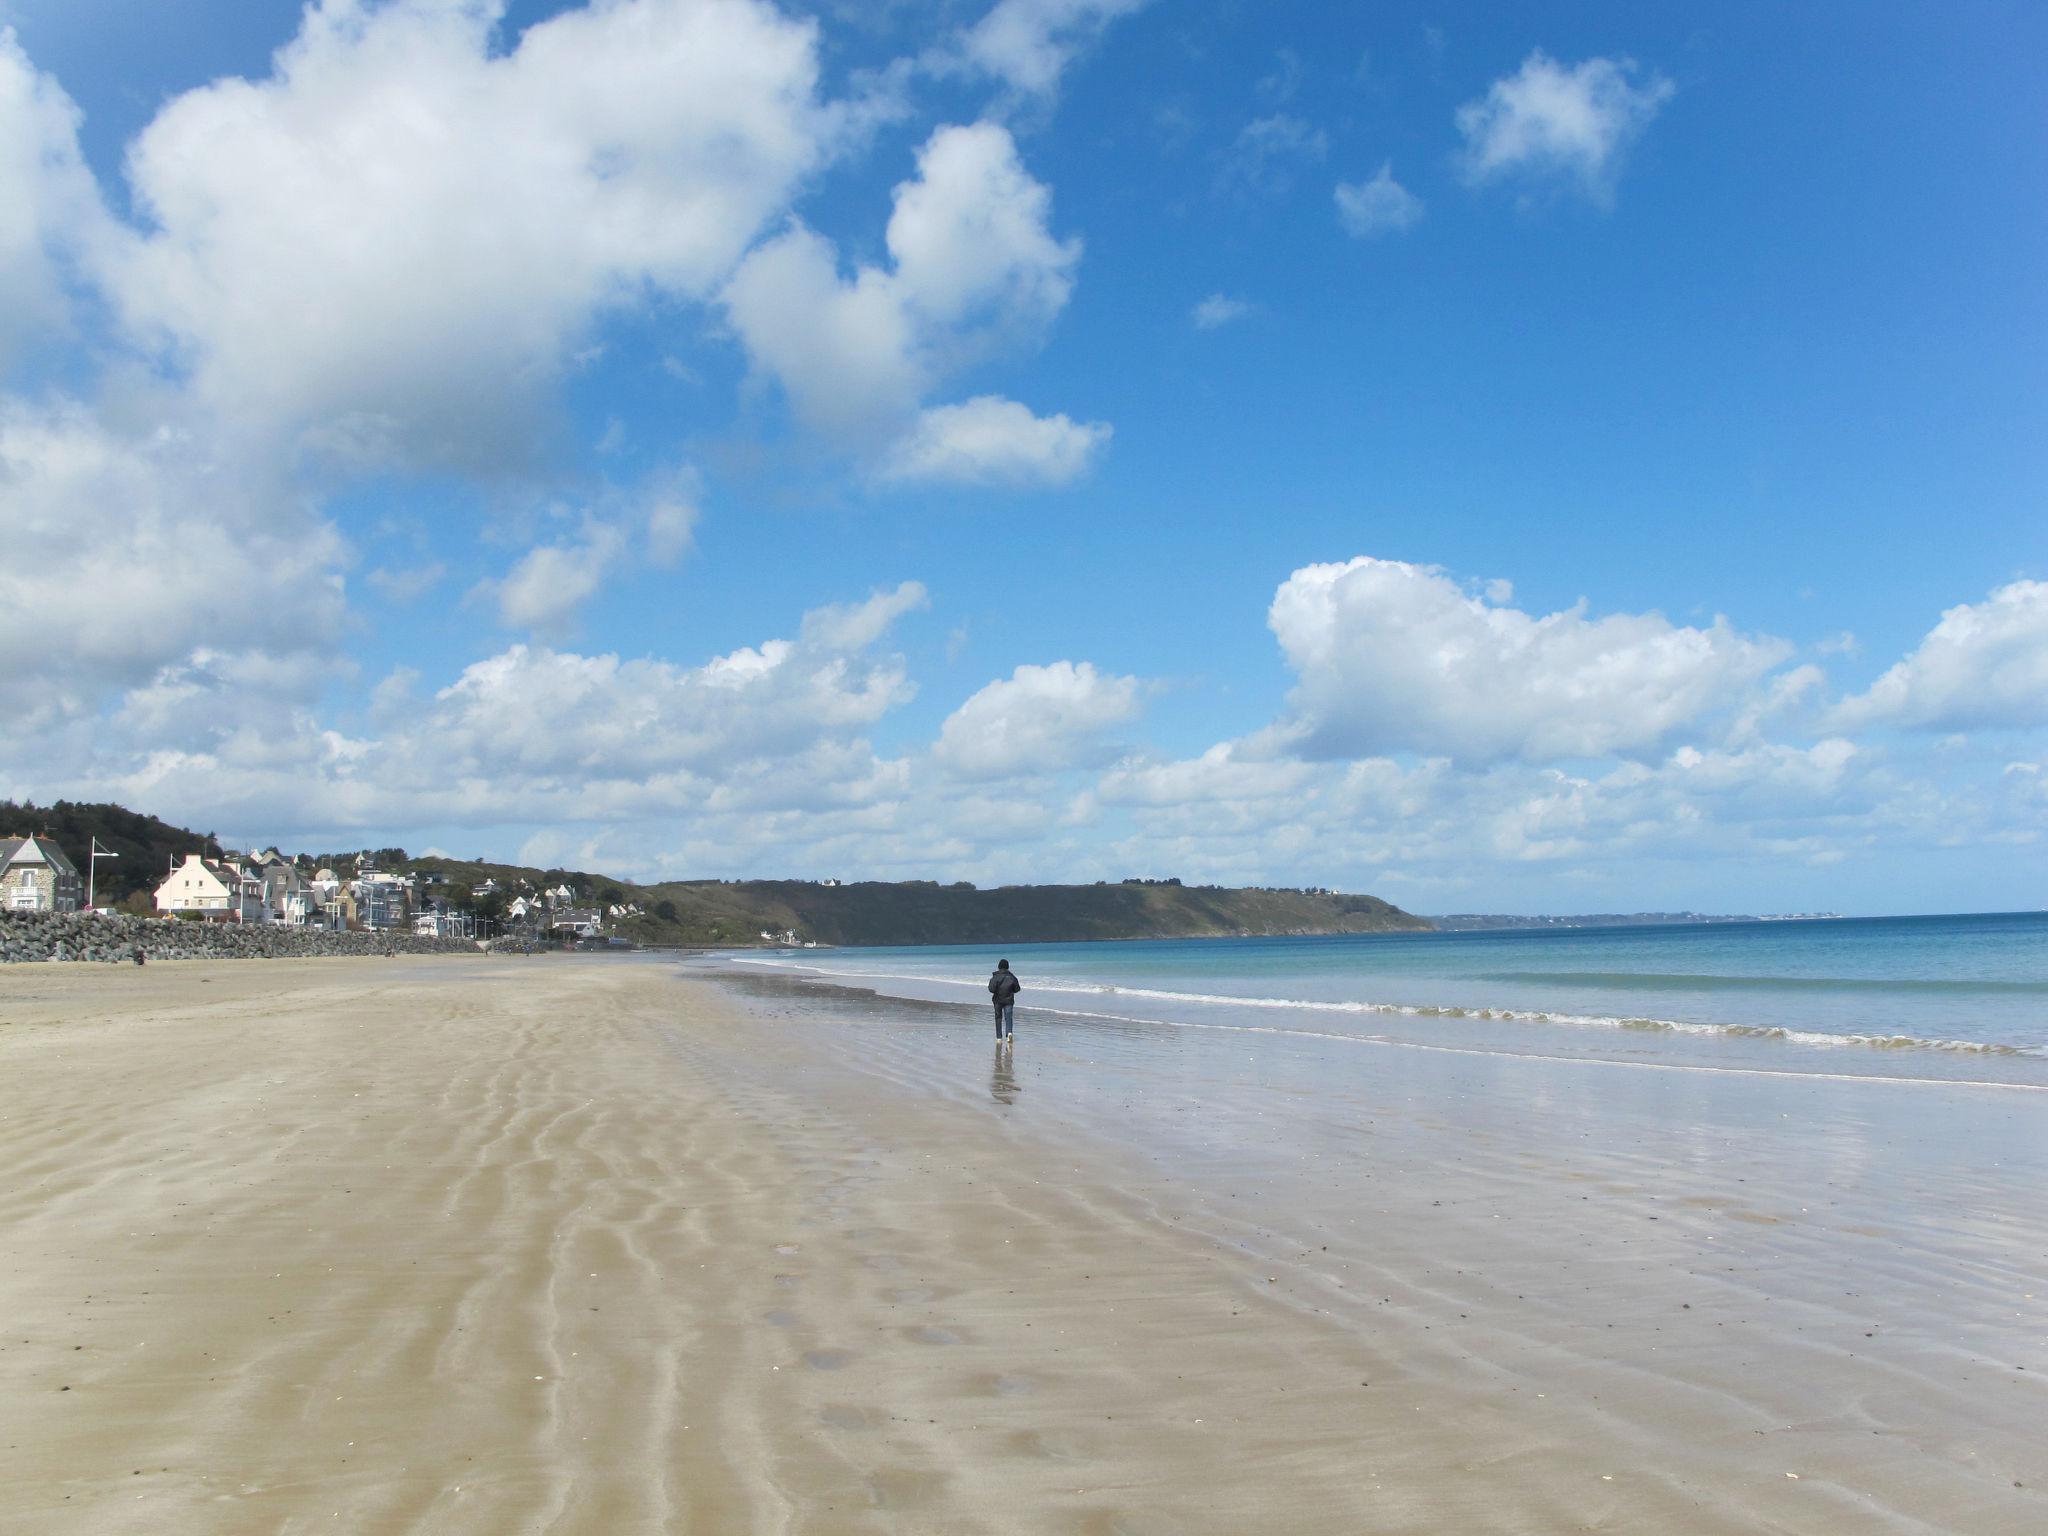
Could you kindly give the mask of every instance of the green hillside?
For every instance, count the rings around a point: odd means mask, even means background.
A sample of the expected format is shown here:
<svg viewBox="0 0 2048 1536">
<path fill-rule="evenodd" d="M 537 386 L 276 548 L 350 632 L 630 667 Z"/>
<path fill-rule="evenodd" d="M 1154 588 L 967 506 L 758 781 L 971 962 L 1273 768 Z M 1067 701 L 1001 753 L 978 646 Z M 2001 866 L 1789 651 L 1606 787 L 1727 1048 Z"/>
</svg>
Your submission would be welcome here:
<svg viewBox="0 0 2048 1536">
<path fill-rule="evenodd" d="M 763 932 L 838 945 L 988 944 L 1111 939 L 1345 933 L 1427 929 L 1432 925 L 1372 896 L 1292 890 L 1187 886 L 1167 881 L 978 888 L 932 882 L 683 881 L 644 885 L 596 873 L 409 855 L 401 848 L 372 849 L 381 868 L 441 877 L 436 889 L 456 906 L 494 917 L 518 893 L 568 884 L 583 905 L 638 905 L 639 915 L 606 919 L 606 929 L 647 945 L 760 946 Z M 89 837 L 123 855 L 100 866 L 101 904 L 152 891 L 174 857 L 193 851 L 220 853 L 216 840 L 113 805 L 61 802 L 46 808 L 0 802 L 0 831 L 48 831 L 83 871 Z M 355 850 L 302 855 L 305 861 L 352 868 Z M 479 899 L 474 893 L 486 881 L 496 881 L 499 893 Z"/>
<path fill-rule="evenodd" d="M 191 852 L 216 857 L 222 850 L 211 834 L 198 834 L 113 804 L 58 801 L 49 806 L 0 800 L 0 835 L 48 834 L 77 867 L 82 879 L 89 875 L 88 852 L 95 838 L 100 848 L 118 853 L 119 858 L 99 860 L 94 900 L 101 906 L 114 906 L 139 895 L 147 902 L 172 865 Z"/>
</svg>

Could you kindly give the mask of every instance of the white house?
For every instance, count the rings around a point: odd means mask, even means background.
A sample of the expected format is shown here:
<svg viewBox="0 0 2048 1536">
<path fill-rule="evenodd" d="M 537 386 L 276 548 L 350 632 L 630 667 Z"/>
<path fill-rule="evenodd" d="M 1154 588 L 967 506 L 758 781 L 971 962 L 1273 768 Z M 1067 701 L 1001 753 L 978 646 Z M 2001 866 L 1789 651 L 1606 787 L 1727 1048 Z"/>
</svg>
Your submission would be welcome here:
<svg viewBox="0 0 2048 1536">
<path fill-rule="evenodd" d="M 80 909 L 83 883 L 75 867 L 51 839 L 36 834 L 0 839 L 0 907 L 12 911 L 74 912 Z"/>
<path fill-rule="evenodd" d="M 229 863 L 210 861 L 199 854 L 186 854 L 183 864 L 174 867 L 155 892 L 156 910 L 167 915 L 192 914 L 210 920 L 242 922 L 263 922 L 265 915 L 262 881 Z"/>
</svg>

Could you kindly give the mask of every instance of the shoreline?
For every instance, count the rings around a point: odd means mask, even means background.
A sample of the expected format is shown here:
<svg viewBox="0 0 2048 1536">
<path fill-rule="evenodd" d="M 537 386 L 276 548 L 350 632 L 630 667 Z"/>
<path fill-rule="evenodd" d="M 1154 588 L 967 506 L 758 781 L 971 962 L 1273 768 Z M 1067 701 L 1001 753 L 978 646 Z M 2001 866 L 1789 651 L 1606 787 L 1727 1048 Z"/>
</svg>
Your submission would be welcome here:
<svg viewBox="0 0 2048 1536">
<path fill-rule="evenodd" d="M 1461 1103 L 1461 1077 L 1390 1080 L 1364 1143 L 1242 1139 L 1265 1104 L 1213 1059 L 1104 1031 L 1022 1023 L 1014 1062 L 992 1061 L 981 1012 L 683 979 L 661 961 L 560 957 L 552 967 L 494 958 L 0 970 L 0 1156 L 16 1174 L 1 1192 L 0 1509 L 11 1532 L 335 1528 L 383 1531 L 1246 1531 L 1276 1518 L 1303 1532 L 1617 1529 L 2016 1532 L 2038 1528 L 2048 1467 L 2012 1462 L 1983 1421 L 1950 1424 L 1972 1447 L 1869 1432 L 1891 1421 L 1864 1388 L 1890 1378 L 1920 1396 L 1955 1341 L 1936 1331 L 1863 1368 L 1835 1358 L 1833 1332 L 1785 1357 L 1861 1394 L 1863 1437 L 1770 1413 L 1826 1398 L 1827 1380 L 1748 1386 L 1714 1362 L 1795 1328 L 1767 1317 L 1731 1332 L 1752 1296 L 1703 1274 L 1690 1333 L 1655 1247 L 1619 1266 L 1577 1246 L 1658 1199 L 1658 1241 L 1752 1238 L 1780 1266 L 1839 1239 L 1802 1230 L 1756 1196 L 1713 1206 L 1713 1158 L 1661 1163 L 1640 1148 L 1542 1149 Z M 1572 1069 L 1510 1065 L 1521 1088 L 1556 1093 Z M 1838 1326 L 1823 1297 L 1778 1297 L 1816 1331 Z M 1597 1264 L 1600 1302 L 1574 1301 L 1566 1269 Z M 1527 1219 L 1581 1204 L 1600 1199 L 1576 1230 Z M 2009 1374 L 1990 1389 L 2038 1405 L 2041 1382 Z M 1621 1111 L 1590 1103 L 1583 1126 L 1614 1140 Z"/>
</svg>

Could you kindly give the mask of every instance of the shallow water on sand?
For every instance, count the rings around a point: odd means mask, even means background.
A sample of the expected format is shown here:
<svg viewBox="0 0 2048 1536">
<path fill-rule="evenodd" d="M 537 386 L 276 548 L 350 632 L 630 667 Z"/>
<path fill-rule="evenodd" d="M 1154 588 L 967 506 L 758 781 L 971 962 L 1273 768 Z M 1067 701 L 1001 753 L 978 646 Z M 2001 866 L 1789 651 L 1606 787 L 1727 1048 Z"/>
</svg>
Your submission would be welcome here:
<svg viewBox="0 0 2048 1536">
<path fill-rule="evenodd" d="M 1013 946 L 1004 951 L 1027 983 L 1019 1011 L 1243 1033 L 1314 1036 L 1455 1049 L 1622 1060 L 1665 1066 L 1920 1077 L 2048 1086 L 2048 913 L 1627 928 Z M 899 996 L 951 1001 L 979 1000 L 994 954 L 984 947 L 748 952 L 730 963 L 811 974 Z"/>
<path fill-rule="evenodd" d="M 1805 1070 L 1780 1041 L 1774 1066 L 1517 1051 L 1302 1029 L 1255 1033 L 1073 1012 L 1020 1011 L 1015 1052 L 996 1052 L 983 1005 L 897 998 L 738 965 L 721 984 L 753 1000 L 764 1027 L 829 1028 L 834 1054 L 908 1091 L 982 1105 L 997 1133 L 1017 1138 L 1018 1177 L 1057 1179 L 1120 1157 L 1133 1168 L 1128 1187 L 1162 1222 L 1251 1256 L 1302 1309 L 1391 1350 L 1409 1384 L 1501 1405 L 1504 1444 L 1554 1429 L 1612 1466 L 1587 1475 L 1654 1475 L 1720 1498 L 1739 1488 L 1759 1519 L 1778 1521 L 1772 1486 L 1824 1478 L 1846 1503 L 1817 1523 L 1787 1512 L 1779 1529 L 1828 1529 L 1852 1508 L 1864 1529 L 2017 1532 L 2045 1528 L 2048 1389 L 2048 1093 L 2008 1080 Z"/>
</svg>

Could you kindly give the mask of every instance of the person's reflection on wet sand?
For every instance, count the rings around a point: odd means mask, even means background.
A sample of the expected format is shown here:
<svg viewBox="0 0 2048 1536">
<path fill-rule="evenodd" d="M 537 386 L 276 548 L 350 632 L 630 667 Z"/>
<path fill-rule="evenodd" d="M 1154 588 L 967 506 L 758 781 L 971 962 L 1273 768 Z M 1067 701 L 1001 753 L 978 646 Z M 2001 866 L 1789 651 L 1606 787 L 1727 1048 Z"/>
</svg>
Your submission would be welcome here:
<svg viewBox="0 0 2048 1536">
<path fill-rule="evenodd" d="M 991 1099 L 1006 1106 L 1012 1104 L 1020 1091 L 1015 1076 L 1013 1062 L 1013 1053 L 999 1044 L 996 1049 L 990 1084 Z"/>
</svg>

